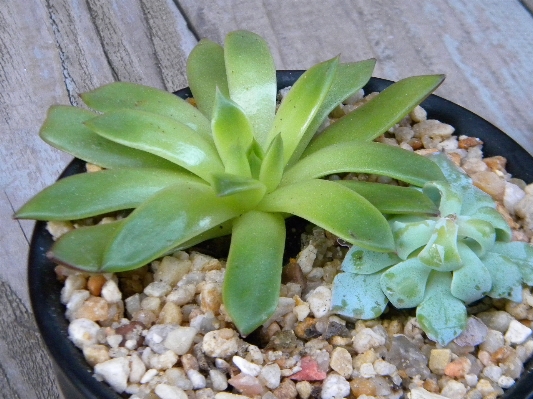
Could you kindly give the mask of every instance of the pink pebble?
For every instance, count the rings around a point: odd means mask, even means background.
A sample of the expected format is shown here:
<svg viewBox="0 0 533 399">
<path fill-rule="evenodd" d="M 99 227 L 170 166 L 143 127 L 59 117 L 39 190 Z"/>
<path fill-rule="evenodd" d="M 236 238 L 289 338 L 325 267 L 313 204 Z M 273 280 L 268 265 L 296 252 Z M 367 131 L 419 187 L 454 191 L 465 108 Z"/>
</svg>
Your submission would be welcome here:
<svg viewBox="0 0 533 399">
<path fill-rule="evenodd" d="M 307 356 L 301 359 L 301 366 L 302 370 L 290 376 L 290 379 L 300 381 L 317 381 L 326 379 L 327 374 L 319 368 L 318 364 L 311 356 Z"/>
</svg>

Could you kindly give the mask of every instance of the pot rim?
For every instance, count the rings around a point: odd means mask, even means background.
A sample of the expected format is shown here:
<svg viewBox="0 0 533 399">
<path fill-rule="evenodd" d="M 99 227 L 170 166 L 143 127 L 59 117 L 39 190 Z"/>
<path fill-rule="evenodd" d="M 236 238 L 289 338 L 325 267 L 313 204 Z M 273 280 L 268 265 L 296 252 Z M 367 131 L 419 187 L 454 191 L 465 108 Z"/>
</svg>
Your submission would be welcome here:
<svg viewBox="0 0 533 399">
<path fill-rule="evenodd" d="M 37 221 L 31 238 L 28 266 L 28 285 L 31 305 L 38 328 L 50 354 L 60 381 L 60 385 L 66 397 L 74 397 L 66 393 L 84 396 L 91 399 L 117 399 L 122 398 L 106 384 L 98 381 L 93 377 L 93 370 L 87 363 L 82 353 L 68 338 L 68 322 L 64 316 L 65 306 L 60 303 L 60 292 L 62 285 L 55 277 L 54 268 L 55 264 L 46 257 L 46 253 L 53 241 L 46 229 L 46 222 Z M 508 161 L 507 170 L 515 177 L 521 178 L 528 183 L 533 182 L 533 157 L 515 141 L 494 125 L 470 111 L 433 93 L 421 105 L 427 112 L 429 118 L 439 120 L 455 127 L 455 135 L 466 135 L 480 138 L 484 142 L 483 149 L 485 156 L 504 155 Z M 523 374 L 511 388 L 505 391 L 501 399 L 533 398 L 533 360 L 526 364 Z M 278 90 L 293 84 L 304 70 L 283 70 L 277 72 Z M 372 77 L 364 88 L 366 93 L 374 91 L 381 91 L 394 82 Z M 83 161 L 74 159 L 58 178 L 62 178 L 85 171 Z M 173 93 L 184 99 L 192 96 L 188 87 Z"/>
</svg>

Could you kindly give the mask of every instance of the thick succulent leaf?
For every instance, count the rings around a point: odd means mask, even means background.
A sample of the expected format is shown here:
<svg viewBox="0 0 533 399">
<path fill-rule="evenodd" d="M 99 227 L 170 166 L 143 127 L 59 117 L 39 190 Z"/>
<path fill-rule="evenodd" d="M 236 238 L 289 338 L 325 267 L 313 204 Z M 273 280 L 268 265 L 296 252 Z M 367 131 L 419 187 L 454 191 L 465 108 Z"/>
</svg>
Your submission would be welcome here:
<svg viewBox="0 0 533 399">
<path fill-rule="evenodd" d="M 495 208 L 491 207 L 480 207 L 471 215 L 476 219 L 485 221 L 491 224 L 495 230 L 496 234 L 496 240 L 504 242 L 509 242 L 512 237 L 512 232 L 510 227 L 503 217 Z"/>
<path fill-rule="evenodd" d="M 373 142 L 357 142 L 353 141 L 329 146 L 302 159 L 285 172 L 281 185 L 289 184 L 307 179 L 317 178 L 336 173 L 350 172 L 365 173 L 389 176 L 417 186 L 422 186 L 429 181 L 443 179 L 443 175 L 437 165 L 424 157 L 400 148 Z"/>
<path fill-rule="evenodd" d="M 213 182 L 212 186 L 218 196 L 221 197 L 245 193 L 256 192 L 254 196 L 257 199 L 253 202 L 257 203 L 263 196 L 266 190 L 266 188 L 263 183 L 253 178 L 245 177 L 224 173 L 213 174 Z M 246 202 L 250 201 L 251 197 L 247 196 L 246 198 Z M 254 206 L 254 204 L 249 204 L 250 208 Z"/>
<path fill-rule="evenodd" d="M 425 184 L 423 188 L 424 194 L 428 196 L 433 202 L 439 206 L 440 215 L 444 217 L 451 215 L 457 215 L 461 212 L 462 196 L 460 191 L 445 181 L 432 181 Z"/>
<path fill-rule="evenodd" d="M 387 298 L 383 293 L 380 286 L 380 281 L 381 273 L 377 273 L 368 275 L 362 275 L 350 273 L 339 273 L 334 278 L 332 292 L 332 311 L 342 316 L 352 319 L 361 319 L 365 320 L 372 319 L 379 317 L 385 309 L 388 302 Z"/>
<path fill-rule="evenodd" d="M 406 187 L 396 186 L 388 184 L 374 183 L 352 180 L 341 180 L 336 182 L 356 192 L 364 197 L 376 207 L 381 212 L 385 214 L 411 214 L 415 213 L 422 214 L 429 214 L 435 216 L 438 214 L 438 209 L 434 203 L 425 195 L 420 190 L 410 187 Z"/>
<path fill-rule="evenodd" d="M 186 101 L 171 93 L 151 87 L 127 82 L 115 82 L 110 84 L 102 86 L 94 90 L 81 94 L 83 101 L 92 109 L 102 112 L 108 112 L 126 108 L 131 109 L 135 109 L 169 117 L 174 119 L 186 125 L 206 138 L 210 138 L 210 124 L 208 119 L 195 107 Z"/>
<path fill-rule="evenodd" d="M 514 261 L 506 256 L 491 252 L 487 252 L 482 259 L 483 263 L 489 272 L 492 278 L 492 289 L 486 294 L 493 298 L 505 298 L 518 303 L 522 303 L 522 274 L 520 269 Z"/>
<path fill-rule="evenodd" d="M 42 220 L 75 220 L 103 214 L 119 210 L 135 208 L 160 190 L 174 184 L 184 181 L 192 181 L 201 182 L 201 180 L 189 174 L 168 171 L 157 169 L 130 168 L 124 169 L 103 170 L 99 172 L 79 174 L 62 179 L 40 192 L 23 206 L 16 214 L 16 218 L 22 218 Z"/>
<path fill-rule="evenodd" d="M 458 227 L 454 220 L 449 218 L 441 218 L 436 222 L 434 231 L 427 244 L 418 256 L 419 260 L 433 269 L 444 272 L 456 270 L 463 265 L 457 246 L 457 237 Z"/>
<path fill-rule="evenodd" d="M 269 134 L 267 144 L 271 142 L 277 134 L 281 134 L 284 146 L 284 158 L 286 163 L 288 162 L 320 108 L 331 86 L 338 64 L 338 57 L 328 61 L 317 64 L 312 67 L 308 70 L 297 80 L 281 103 L 276 114 L 273 126 Z"/>
<path fill-rule="evenodd" d="M 160 168 L 176 170 L 181 170 L 178 166 L 158 156 L 119 144 L 100 136 L 83 124 L 98 115 L 90 111 L 70 106 L 53 106 L 49 109 L 47 117 L 40 131 L 40 136 L 45 142 L 58 149 L 85 161 L 105 168 L 142 167 Z"/>
<path fill-rule="evenodd" d="M 306 130 L 303 136 L 289 161 L 289 165 L 294 164 L 300 157 L 302 153 L 321 125 L 331 112 L 346 99 L 359 91 L 369 80 L 372 74 L 376 62 L 375 58 L 358 62 L 339 64 L 331 86 L 323 102 L 313 120 Z"/>
<path fill-rule="evenodd" d="M 89 120 L 85 124 L 101 136 L 123 145 L 148 152 L 166 159 L 186 169 L 209 182 L 212 172 L 223 172 L 224 168 L 213 144 L 200 136 L 196 132 L 185 125 L 167 117 L 141 111 L 124 109 L 107 113 Z"/>
<path fill-rule="evenodd" d="M 212 115 L 215 99 L 215 93 L 217 88 L 225 95 L 229 97 L 229 92 L 224 59 L 224 49 L 218 44 L 206 39 L 202 39 L 193 49 L 190 54 L 187 61 L 187 76 L 190 88 L 199 110 L 210 120 Z"/>
<path fill-rule="evenodd" d="M 391 303 L 397 308 L 412 308 L 418 306 L 424 298 L 425 289 L 427 280 L 432 269 L 430 269 L 416 258 L 412 258 L 397 264 L 386 271 L 382 274 L 380 281 L 381 288 Z"/>
<path fill-rule="evenodd" d="M 241 334 L 246 335 L 252 332 L 269 318 L 277 307 L 281 282 L 281 275 L 285 238 L 285 224 L 282 216 L 270 213 L 251 211 L 236 219 L 233 228 L 223 287 L 223 300 L 225 308 Z"/>
<path fill-rule="evenodd" d="M 515 241 L 513 242 L 496 242 L 490 251 L 504 256 L 512 260 L 518 267 L 521 271 L 524 283 L 528 285 L 533 285 L 533 247 L 531 244 L 522 242 Z"/>
<path fill-rule="evenodd" d="M 233 226 L 233 221 L 236 219 L 230 219 L 194 237 L 193 238 L 182 243 L 168 252 L 170 254 L 176 251 L 190 248 L 205 241 L 220 237 L 226 236 L 231 234 Z"/>
<path fill-rule="evenodd" d="M 277 135 L 270 144 L 260 168 L 259 180 L 264 183 L 267 188 L 267 192 L 269 193 L 275 190 L 278 186 L 282 178 L 285 165 L 283 151 L 283 142 L 281 135 Z"/>
<path fill-rule="evenodd" d="M 431 75 L 427 76 L 416 76 L 403 79 L 387 88 L 377 96 L 331 125 L 312 140 L 302 156 L 304 157 L 323 148 L 335 144 L 353 141 L 370 141 L 382 134 L 397 123 L 441 84 L 444 79 L 444 75 Z"/>
<path fill-rule="evenodd" d="M 431 339 L 444 346 L 446 345 L 459 335 L 466 328 L 467 318 L 467 313 L 466 308 L 463 302 L 455 297 L 450 293 L 451 273 L 432 271 L 428 280 L 424 301 L 418 306 L 416 311 L 417 319 L 422 328 Z"/>
<path fill-rule="evenodd" d="M 426 245 L 434 232 L 436 221 L 430 219 L 414 218 L 398 217 L 391 220 L 390 223 L 391 228 L 396 245 L 396 251 L 399 257 L 404 260 L 408 258 L 413 252 Z"/>
<path fill-rule="evenodd" d="M 468 304 L 482 298 L 491 290 L 492 284 L 492 276 L 477 255 L 465 244 L 459 243 L 458 248 L 464 266 L 453 272 L 453 279 L 450 287 L 452 295 Z"/>
<path fill-rule="evenodd" d="M 73 230 L 61 236 L 53 245 L 47 256 L 56 262 L 62 264 L 81 270 L 89 272 L 101 272 L 101 266 L 104 252 L 109 242 L 123 224 L 123 220 L 115 222 L 95 225 L 96 226 L 81 227 Z"/>
<path fill-rule="evenodd" d="M 496 238 L 496 233 L 494 227 L 488 222 L 478 219 L 474 216 L 472 217 L 464 216 L 460 216 L 457 218 L 458 230 L 458 236 L 462 238 L 479 257 L 483 256 L 489 248 L 490 249 L 493 245 Z"/>
<path fill-rule="evenodd" d="M 273 59 L 267 44 L 260 36 L 252 32 L 240 30 L 229 33 L 226 37 L 224 47 L 224 56 L 230 97 L 242 108 L 253 126 L 255 137 L 260 145 L 266 147 L 267 134 L 272 127 L 275 115 L 277 86 L 276 79 L 276 70 Z"/>
<path fill-rule="evenodd" d="M 359 194 L 334 182 L 314 179 L 281 187 L 269 194 L 258 204 L 257 209 L 263 211 L 288 213 L 299 216 L 331 232 L 341 238 L 353 244 L 369 249 L 380 251 L 394 251 L 394 244 L 391 231 L 387 222 L 381 213 L 371 204 Z"/>
<path fill-rule="evenodd" d="M 121 271 L 135 269 L 162 255 L 171 249 L 218 225 L 239 215 L 243 211 L 228 197 L 217 197 L 212 188 L 204 184 L 193 183 L 189 182 L 172 186 L 160 191 L 142 204 L 125 219 L 124 223 L 110 242 L 104 256 L 101 269 L 105 271 Z"/>
<path fill-rule="evenodd" d="M 244 177 L 251 177 L 250 165 L 248 159 L 248 153 L 254 140 L 252 125 L 241 108 L 234 102 L 227 98 L 217 89 L 212 120 L 212 131 L 213 137 L 216 147 L 224 165 L 226 173 L 240 175 Z"/>
<path fill-rule="evenodd" d="M 392 252 L 378 252 L 365 249 L 354 245 L 350 249 L 347 253 L 341 265 L 341 270 L 345 272 L 360 274 L 372 274 L 380 271 L 401 261 L 401 259 Z"/>
</svg>

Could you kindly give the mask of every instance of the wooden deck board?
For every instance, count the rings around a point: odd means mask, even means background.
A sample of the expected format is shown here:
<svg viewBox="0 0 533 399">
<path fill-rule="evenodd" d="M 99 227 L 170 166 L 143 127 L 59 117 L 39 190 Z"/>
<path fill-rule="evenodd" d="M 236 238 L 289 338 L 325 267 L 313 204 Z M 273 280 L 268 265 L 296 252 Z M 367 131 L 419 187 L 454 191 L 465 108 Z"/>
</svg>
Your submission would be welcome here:
<svg viewBox="0 0 533 399">
<path fill-rule="evenodd" d="M 1 325 L 14 326 L 10 331 L 0 328 L 0 398 L 58 398 L 49 361 L 33 325 L 26 286 L 26 256 L 33 223 L 28 221 L 17 222 L 11 218 L 13 212 L 39 190 L 53 182 L 71 158 L 49 147 L 38 138 L 38 130 L 51 104 L 80 104 L 79 93 L 116 80 L 133 81 L 173 91 L 185 85 L 185 58 L 196 42 L 195 35 L 221 42 L 228 31 L 247 28 L 264 36 L 271 47 L 278 69 L 305 69 L 317 62 L 342 54 L 342 60 L 351 61 L 374 57 L 378 60 L 374 76 L 395 80 L 415 74 L 445 73 L 447 78 L 439 94 L 472 110 L 501 127 L 533 154 L 533 97 L 529 94 L 533 83 L 533 32 L 532 1 L 467 0 L 391 2 L 387 1 L 310 0 L 303 2 L 244 0 L 219 0 L 212 2 L 192 0 L 29 0 L 6 2 L 0 9 L 0 181 L 2 190 L 0 197 L 0 297 L 11 305 L 0 310 Z"/>
</svg>

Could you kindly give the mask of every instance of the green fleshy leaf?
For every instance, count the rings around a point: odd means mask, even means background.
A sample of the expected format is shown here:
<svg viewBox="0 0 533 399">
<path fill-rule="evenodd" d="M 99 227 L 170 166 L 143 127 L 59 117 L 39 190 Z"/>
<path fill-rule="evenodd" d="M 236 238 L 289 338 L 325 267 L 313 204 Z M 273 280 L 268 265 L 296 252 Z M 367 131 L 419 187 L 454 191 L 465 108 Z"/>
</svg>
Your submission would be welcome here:
<svg viewBox="0 0 533 399">
<path fill-rule="evenodd" d="M 225 97 L 221 92 L 217 90 L 212 120 L 212 132 L 216 147 L 224 165 L 226 173 L 234 174 L 246 177 L 251 177 L 250 165 L 248 159 L 248 153 L 254 140 L 252 125 L 241 108 L 236 103 Z"/>
<path fill-rule="evenodd" d="M 346 99 L 359 91 L 369 80 L 372 74 L 376 60 L 370 59 L 364 61 L 339 64 L 331 86 L 324 100 L 312 122 L 307 129 L 288 163 L 291 167 L 297 161 L 321 125 L 331 112 Z"/>
<path fill-rule="evenodd" d="M 379 317 L 385 309 L 388 302 L 387 298 L 383 293 L 380 286 L 380 281 L 381 273 L 377 273 L 368 275 L 362 275 L 350 273 L 340 273 L 335 276 L 333 284 L 332 301 L 332 311 L 335 313 L 353 320 L 358 319 L 368 320 Z"/>
<path fill-rule="evenodd" d="M 265 40 L 252 32 L 240 30 L 229 33 L 226 37 L 224 47 L 224 56 L 230 96 L 244 111 L 253 126 L 255 138 L 260 145 L 266 147 L 267 135 L 273 124 L 275 115 L 277 86 L 276 79 L 276 70 L 272 56 Z"/>
<path fill-rule="evenodd" d="M 190 54 L 187 61 L 187 76 L 190 88 L 199 110 L 209 119 L 211 119 L 215 100 L 215 93 L 217 88 L 227 97 L 229 97 L 229 92 L 224 59 L 224 49 L 218 44 L 206 39 L 202 39 L 193 49 Z"/>
<path fill-rule="evenodd" d="M 46 119 L 40 130 L 40 136 L 45 142 L 58 149 L 85 161 L 105 168 L 142 167 L 160 168 L 174 170 L 182 170 L 178 166 L 164 159 L 146 152 L 135 149 L 113 142 L 98 135 L 83 124 L 97 115 L 93 112 L 69 106 L 51 106 Z"/>
<path fill-rule="evenodd" d="M 283 175 L 284 167 L 283 142 L 281 135 L 277 135 L 271 143 L 265 155 L 265 157 L 261 165 L 259 176 L 259 180 L 264 183 L 267 188 L 267 193 L 274 191 L 278 186 Z"/>
<path fill-rule="evenodd" d="M 374 98 L 328 127 L 319 135 L 314 138 L 304 152 L 302 158 L 331 145 L 341 143 L 353 141 L 371 141 L 388 130 L 398 122 L 440 85 L 444 79 L 444 75 L 429 75 L 427 76 L 415 76 L 404 79 L 390 86 Z"/>
<path fill-rule="evenodd" d="M 436 222 L 434 231 L 427 244 L 418 256 L 419 260 L 431 268 L 443 272 L 456 270 L 463 265 L 457 246 L 457 235 L 458 227 L 454 220 L 449 218 L 441 218 Z"/>
<path fill-rule="evenodd" d="M 251 211 L 236 219 L 234 224 L 223 287 L 223 300 L 225 308 L 241 334 L 246 335 L 253 331 L 272 315 L 278 304 L 281 281 L 281 275 L 285 238 L 285 226 L 284 219 L 279 215 L 263 212 Z"/>
<path fill-rule="evenodd" d="M 518 303 L 522 303 L 522 274 L 520 269 L 514 261 L 506 256 L 491 252 L 487 252 L 482 259 L 483 263 L 489 272 L 492 278 L 492 287 L 487 296 L 494 298 L 505 298 Z"/>
<path fill-rule="evenodd" d="M 457 189 L 445 181 L 432 181 L 425 184 L 423 188 L 424 194 L 428 196 L 433 202 L 439 206 L 440 215 L 444 217 L 451 215 L 457 215 L 461 212 L 462 197 L 461 192 L 457 192 Z"/>
<path fill-rule="evenodd" d="M 432 271 L 429 277 L 426 287 L 425 299 L 417 308 L 416 314 L 418 322 L 429 338 L 444 346 L 454 339 L 466 328 L 467 318 L 467 313 L 466 308 L 463 302 L 455 297 L 450 293 L 451 273 Z"/>
<path fill-rule="evenodd" d="M 101 266 L 104 252 L 109 242 L 116 233 L 123 225 L 123 219 L 112 223 L 100 224 L 94 226 L 82 227 L 75 229 L 61 236 L 53 245 L 47 256 L 56 262 L 62 264 L 81 270 L 89 272 L 102 272 Z"/>
<path fill-rule="evenodd" d="M 264 184 L 255 179 L 224 173 L 213 174 L 213 187 L 217 195 L 221 197 L 232 195 L 245 192 L 254 191 L 258 192 L 258 202 L 266 190 Z"/>
<path fill-rule="evenodd" d="M 531 244 L 522 242 L 515 241 L 513 242 L 495 242 L 494 246 L 489 251 L 505 256 L 513 261 L 521 271 L 524 283 L 533 287 L 533 247 Z"/>
<path fill-rule="evenodd" d="M 492 224 L 486 221 L 478 219 L 474 216 L 472 217 L 464 216 L 460 216 L 457 218 L 458 230 L 458 236 L 463 237 L 462 241 L 466 242 L 475 253 L 480 257 L 484 255 L 488 249 L 492 247 L 496 238 L 496 233 Z"/>
<path fill-rule="evenodd" d="M 101 136 L 120 144 L 148 152 L 171 161 L 208 181 L 213 172 L 223 172 L 224 168 L 213 144 L 203 138 L 187 126 L 167 117 L 141 111 L 125 109 L 108 113 L 89 120 L 85 124 Z"/>
<path fill-rule="evenodd" d="M 399 257 L 404 260 L 408 258 L 412 253 L 426 245 L 431 237 L 435 227 L 436 221 L 429 219 L 424 219 L 420 217 L 406 217 L 400 216 L 390 220 L 390 225 L 396 245 L 396 251 Z"/>
<path fill-rule="evenodd" d="M 168 253 L 172 253 L 176 251 L 190 248 L 205 241 L 220 237 L 226 236 L 231 234 L 233 226 L 234 219 L 231 219 L 216 226 L 196 236 L 191 239 L 184 242 L 170 250 Z"/>
<path fill-rule="evenodd" d="M 491 290 L 492 284 L 492 279 L 491 275 L 483 263 L 473 251 L 466 244 L 459 243 L 458 248 L 464 266 L 454 271 L 451 286 L 451 293 L 457 298 L 468 304 L 482 298 Z"/>
<path fill-rule="evenodd" d="M 387 176 L 395 178 L 417 186 L 422 186 L 429 181 L 443 179 L 443 175 L 437 165 L 422 156 L 400 148 L 373 142 L 367 143 L 354 141 L 329 146 L 302 159 L 291 168 L 286 171 L 281 184 L 285 185 L 306 179 L 317 178 L 337 173 L 350 172 L 367 173 Z"/>
<path fill-rule="evenodd" d="M 242 211 L 230 197 L 218 198 L 210 187 L 204 184 L 193 183 L 189 182 L 172 186 L 160 191 L 142 204 L 125 219 L 124 223 L 110 242 L 104 256 L 101 269 L 105 271 L 122 271 L 134 269 L 143 265 L 164 254 L 168 251 L 218 225 L 239 215 Z"/>
<path fill-rule="evenodd" d="M 491 224 L 495 230 L 496 234 L 496 240 L 504 242 L 509 242 L 512 237 L 512 232 L 510 227 L 503 217 L 495 208 L 491 207 L 482 207 L 477 209 L 472 215 L 475 219 L 486 221 Z"/>
<path fill-rule="evenodd" d="M 281 103 L 276 114 L 273 126 L 269 134 L 267 143 L 269 143 L 279 134 L 281 134 L 284 146 L 284 159 L 286 164 L 289 161 L 320 108 L 331 86 L 338 64 L 338 57 L 328 61 L 315 65 L 308 70 L 297 80 Z"/>
<path fill-rule="evenodd" d="M 378 251 L 394 251 L 394 244 L 391 231 L 387 222 L 381 213 L 365 199 L 357 193 L 334 182 L 314 179 L 281 187 L 269 194 L 258 204 L 257 209 L 263 211 L 289 213 L 299 216 L 329 231 L 348 242 L 361 247 Z"/>
<path fill-rule="evenodd" d="M 341 265 L 341 270 L 345 272 L 360 274 L 372 274 L 380 271 L 401 261 L 401 259 L 392 252 L 376 252 L 353 245 L 347 253 Z"/>
<path fill-rule="evenodd" d="M 209 120 L 195 107 L 177 96 L 168 92 L 151 87 L 127 82 L 115 82 L 110 84 L 102 86 L 94 90 L 81 94 L 83 101 L 92 109 L 102 112 L 108 112 L 126 108 L 139 110 L 157 114 L 172 118 L 196 131 L 207 139 L 211 137 Z"/>
<path fill-rule="evenodd" d="M 164 188 L 182 181 L 202 181 L 191 175 L 157 169 L 130 168 L 124 169 L 103 170 L 99 172 L 79 174 L 62 179 L 40 192 L 23 206 L 16 214 L 16 218 L 44 220 L 75 220 L 103 214 L 119 210 L 135 208 L 154 194 Z"/>
<path fill-rule="evenodd" d="M 417 189 L 409 187 L 394 186 L 388 184 L 374 183 L 352 180 L 341 180 L 336 182 L 356 192 L 364 197 L 376 207 L 381 212 L 385 214 L 410 214 L 414 213 L 423 214 L 429 214 L 435 216 L 438 214 L 438 210 L 434 203 L 425 195 Z"/>
<path fill-rule="evenodd" d="M 412 258 L 405 261 L 401 262 L 390 268 L 382 274 L 380 281 L 381 288 L 391 303 L 397 308 L 410 308 L 418 306 L 424 298 L 425 289 L 427 280 L 432 269 L 430 269 L 416 258 Z"/>
</svg>

